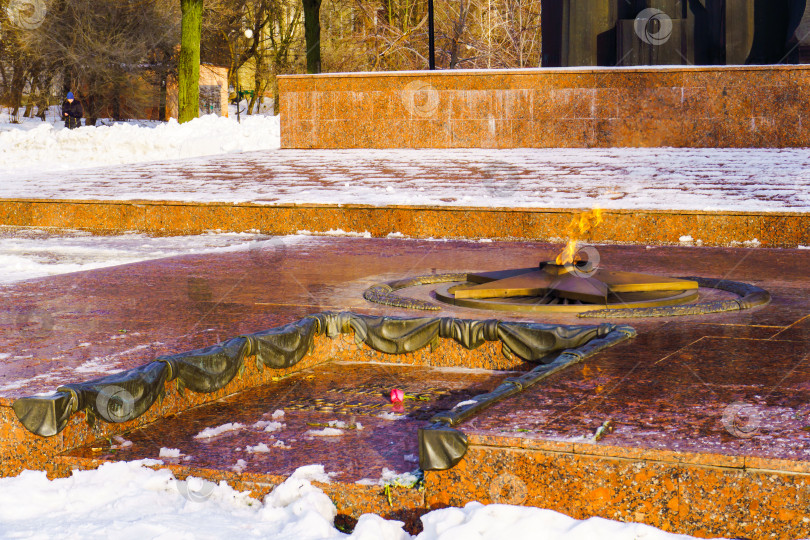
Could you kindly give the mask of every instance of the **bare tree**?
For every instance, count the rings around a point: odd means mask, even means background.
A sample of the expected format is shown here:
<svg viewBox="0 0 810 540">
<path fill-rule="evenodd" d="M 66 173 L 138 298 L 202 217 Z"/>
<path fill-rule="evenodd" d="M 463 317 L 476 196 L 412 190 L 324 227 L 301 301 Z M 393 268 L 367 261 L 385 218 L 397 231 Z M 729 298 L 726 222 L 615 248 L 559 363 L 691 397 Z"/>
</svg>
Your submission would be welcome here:
<svg viewBox="0 0 810 540">
<path fill-rule="evenodd" d="M 116 119 L 138 115 L 152 100 L 146 79 L 155 77 L 169 69 L 178 39 L 177 7 L 163 0 L 52 0 L 41 26 L 22 36 L 23 48 L 29 56 L 36 59 L 47 73 L 61 76 L 65 90 L 73 89 L 84 103 L 90 124 L 103 113 L 109 113 Z"/>
<path fill-rule="evenodd" d="M 298 60 L 290 51 L 302 40 L 302 3 L 292 0 L 211 0 L 205 12 L 203 34 L 203 56 L 208 61 L 229 67 L 229 84 L 236 89 L 240 69 L 252 70 L 252 92 L 247 108 L 249 114 L 254 111 L 259 100 L 270 89 L 277 94 L 276 74 L 292 72 L 299 67 Z"/>
<path fill-rule="evenodd" d="M 43 69 L 43 62 L 24 47 L 25 36 L 41 24 L 43 4 L 26 4 L 18 0 L 6 1 L 0 0 L 0 103 L 12 107 L 12 117 L 17 117 L 23 104 L 26 91 L 37 94 L 36 100 L 40 107 L 40 111 L 44 113 L 43 101 L 41 95 L 45 95 L 44 103 L 47 104 L 47 90 L 50 84 L 50 77 Z M 34 102 L 30 98 L 26 104 L 25 116 L 33 115 Z"/>
</svg>

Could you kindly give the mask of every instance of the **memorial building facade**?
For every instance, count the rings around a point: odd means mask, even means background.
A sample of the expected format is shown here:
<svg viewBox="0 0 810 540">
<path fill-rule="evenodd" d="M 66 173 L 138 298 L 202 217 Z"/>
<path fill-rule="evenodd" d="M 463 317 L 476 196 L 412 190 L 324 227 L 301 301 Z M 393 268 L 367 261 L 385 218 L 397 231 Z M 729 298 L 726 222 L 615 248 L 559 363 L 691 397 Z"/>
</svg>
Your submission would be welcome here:
<svg viewBox="0 0 810 540">
<path fill-rule="evenodd" d="M 810 63 L 810 11 L 805 0 L 542 0 L 543 67 L 589 66 L 786 64 Z"/>
</svg>

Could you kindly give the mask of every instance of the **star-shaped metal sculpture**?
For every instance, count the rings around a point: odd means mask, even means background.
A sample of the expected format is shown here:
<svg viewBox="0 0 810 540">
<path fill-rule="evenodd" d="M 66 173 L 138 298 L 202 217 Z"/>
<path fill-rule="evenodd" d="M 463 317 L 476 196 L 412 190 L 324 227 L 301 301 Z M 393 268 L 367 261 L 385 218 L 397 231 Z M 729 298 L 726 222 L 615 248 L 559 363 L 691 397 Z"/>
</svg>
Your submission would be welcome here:
<svg viewBox="0 0 810 540">
<path fill-rule="evenodd" d="M 537 267 L 468 274 L 467 283 L 451 287 L 448 292 L 453 298 L 439 298 L 455 304 L 478 307 L 495 302 L 501 309 L 510 304 L 527 304 L 562 305 L 581 304 L 616 308 L 660 306 L 689 302 L 697 298 L 699 284 L 695 281 L 631 272 L 613 271 L 591 268 L 587 262 L 561 265 L 554 262 L 543 262 Z"/>
</svg>

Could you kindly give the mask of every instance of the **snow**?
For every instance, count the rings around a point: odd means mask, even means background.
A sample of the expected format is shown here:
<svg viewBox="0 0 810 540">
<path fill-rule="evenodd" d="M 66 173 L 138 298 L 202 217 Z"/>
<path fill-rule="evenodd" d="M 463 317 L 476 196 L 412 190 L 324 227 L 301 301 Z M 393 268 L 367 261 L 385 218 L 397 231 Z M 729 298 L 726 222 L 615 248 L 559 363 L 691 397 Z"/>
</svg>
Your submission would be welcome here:
<svg viewBox="0 0 810 540">
<path fill-rule="evenodd" d="M 646 525 L 622 523 L 599 518 L 577 521 L 555 511 L 498 504 L 485 506 L 473 501 L 462 508 L 449 508 L 433 511 L 423 517 L 424 530 L 416 539 L 421 540 L 439 540 L 462 539 L 467 540 L 502 539 L 507 538 L 511 540 L 528 539 L 558 540 L 629 539 L 663 540 L 690 537 L 667 533 Z M 542 536 L 538 536 L 538 531 L 542 531 Z"/>
<path fill-rule="evenodd" d="M 236 119 L 207 115 L 182 124 L 173 119 L 168 122 L 121 122 L 106 126 L 88 126 L 73 130 L 65 129 L 62 122 L 44 122 L 38 119 L 27 119 L 23 125 L 0 124 L 0 173 L 59 171 L 109 165 L 117 165 L 222 154 L 232 152 L 279 149 L 280 143 L 280 128 L 279 117 L 256 115 L 244 116 L 239 124 Z"/>
<path fill-rule="evenodd" d="M 238 459 L 236 463 L 231 467 L 231 470 L 238 474 L 241 474 L 247 466 L 247 462 L 246 461 L 242 459 Z"/>
<path fill-rule="evenodd" d="M 337 236 L 346 237 L 344 236 L 353 237 L 370 238 L 372 237 L 371 233 L 367 231 L 359 232 L 346 231 L 342 229 L 332 229 L 321 232 L 315 232 L 303 229 L 296 231 L 296 235 L 321 236 Z"/>
<path fill-rule="evenodd" d="M 117 443 L 111 446 L 112 449 L 119 449 L 128 448 L 132 446 L 133 442 L 124 438 L 118 434 L 112 438 Z"/>
<path fill-rule="evenodd" d="M 22 280 L 120 265 L 180 255 L 217 253 L 249 250 L 280 249 L 310 240 L 303 236 L 269 237 L 265 235 L 242 233 L 209 233 L 193 236 L 153 237 L 143 234 L 127 234 L 111 236 L 95 236 L 81 231 L 9 228 L 0 226 L 0 284 L 11 283 Z"/>
<path fill-rule="evenodd" d="M 331 420 L 327 422 L 329 427 L 343 429 L 349 429 L 362 430 L 363 428 L 362 424 L 358 422 L 347 422 L 339 420 Z"/>
<path fill-rule="evenodd" d="M 270 452 L 270 448 L 268 447 L 266 443 L 260 443 L 254 446 L 247 445 L 246 450 L 249 453 L 265 453 Z"/>
<path fill-rule="evenodd" d="M 466 400 L 456 404 L 453 408 L 455 409 L 457 408 L 464 407 L 469 405 L 473 405 L 478 403 L 478 401 L 474 400 Z"/>
<path fill-rule="evenodd" d="M 320 430 L 309 430 L 304 433 L 305 436 L 328 437 L 341 436 L 344 432 L 340 429 L 329 427 L 327 427 Z"/>
<path fill-rule="evenodd" d="M 47 124 L 24 130 L 0 126 L 0 198 L 116 200 L 160 200 L 265 204 L 341 204 L 553 208 L 581 208 L 716 211 L 810 211 L 810 149 L 571 148 L 553 149 L 423 149 L 279 150 L 279 117 L 247 116 L 240 125 L 233 119 L 207 116 L 182 125 L 172 123 L 143 126 L 125 124 L 60 131 Z M 335 229 L 324 234 L 347 234 Z"/>
<path fill-rule="evenodd" d="M 354 483 L 361 485 L 377 485 L 381 486 L 390 485 L 412 487 L 416 485 L 420 478 L 411 472 L 402 473 L 398 473 L 384 466 L 380 478 L 376 480 L 370 479 L 361 479 Z"/>
<path fill-rule="evenodd" d="M 123 540 L 137 540 L 157 538 L 267 538 L 279 540 L 482 540 L 486 539 L 535 540 L 541 530 L 543 539 L 586 540 L 597 538 L 604 540 L 676 540 L 690 537 L 667 533 L 645 525 L 623 523 L 597 518 L 578 521 L 551 510 L 495 504 L 486 506 L 473 501 L 463 508 L 447 508 L 433 511 L 422 517 L 424 531 L 414 538 L 404 531 L 401 523 L 370 514 L 361 517 L 351 535 L 341 533 L 333 525 L 337 512 L 333 503 L 313 482 L 330 481 L 321 465 L 301 467 L 261 501 L 251 498 L 248 493 L 236 491 L 223 481 L 217 484 L 193 477 L 180 481 L 167 469 L 152 469 L 159 461 L 143 460 L 134 462 L 104 463 L 97 470 L 75 471 L 67 478 L 48 480 L 44 472 L 24 471 L 19 476 L 0 479 L 0 538 L 117 538 Z"/>
<path fill-rule="evenodd" d="M 275 421 L 258 421 L 253 424 L 253 428 L 262 429 L 266 432 L 273 432 L 278 431 L 287 426 L 284 423 Z"/>
<path fill-rule="evenodd" d="M 196 439 L 207 439 L 215 437 L 227 432 L 241 430 L 245 428 L 245 425 L 240 423 L 228 423 L 215 427 L 208 427 L 193 437 Z"/>
</svg>

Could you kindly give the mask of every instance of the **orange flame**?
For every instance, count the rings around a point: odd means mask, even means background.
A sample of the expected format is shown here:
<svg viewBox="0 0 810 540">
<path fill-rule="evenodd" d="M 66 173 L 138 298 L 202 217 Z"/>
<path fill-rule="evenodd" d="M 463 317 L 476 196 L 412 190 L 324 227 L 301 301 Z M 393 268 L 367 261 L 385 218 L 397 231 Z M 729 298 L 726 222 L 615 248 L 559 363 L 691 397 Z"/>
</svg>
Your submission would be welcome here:
<svg viewBox="0 0 810 540">
<path fill-rule="evenodd" d="M 598 208 L 574 216 L 568 228 L 569 241 L 563 250 L 557 257 L 555 261 L 557 265 L 566 265 L 574 262 L 577 251 L 578 243 L 579 239 L 591 231 L 602 222 L 602 210 Z"/>
</svg>

